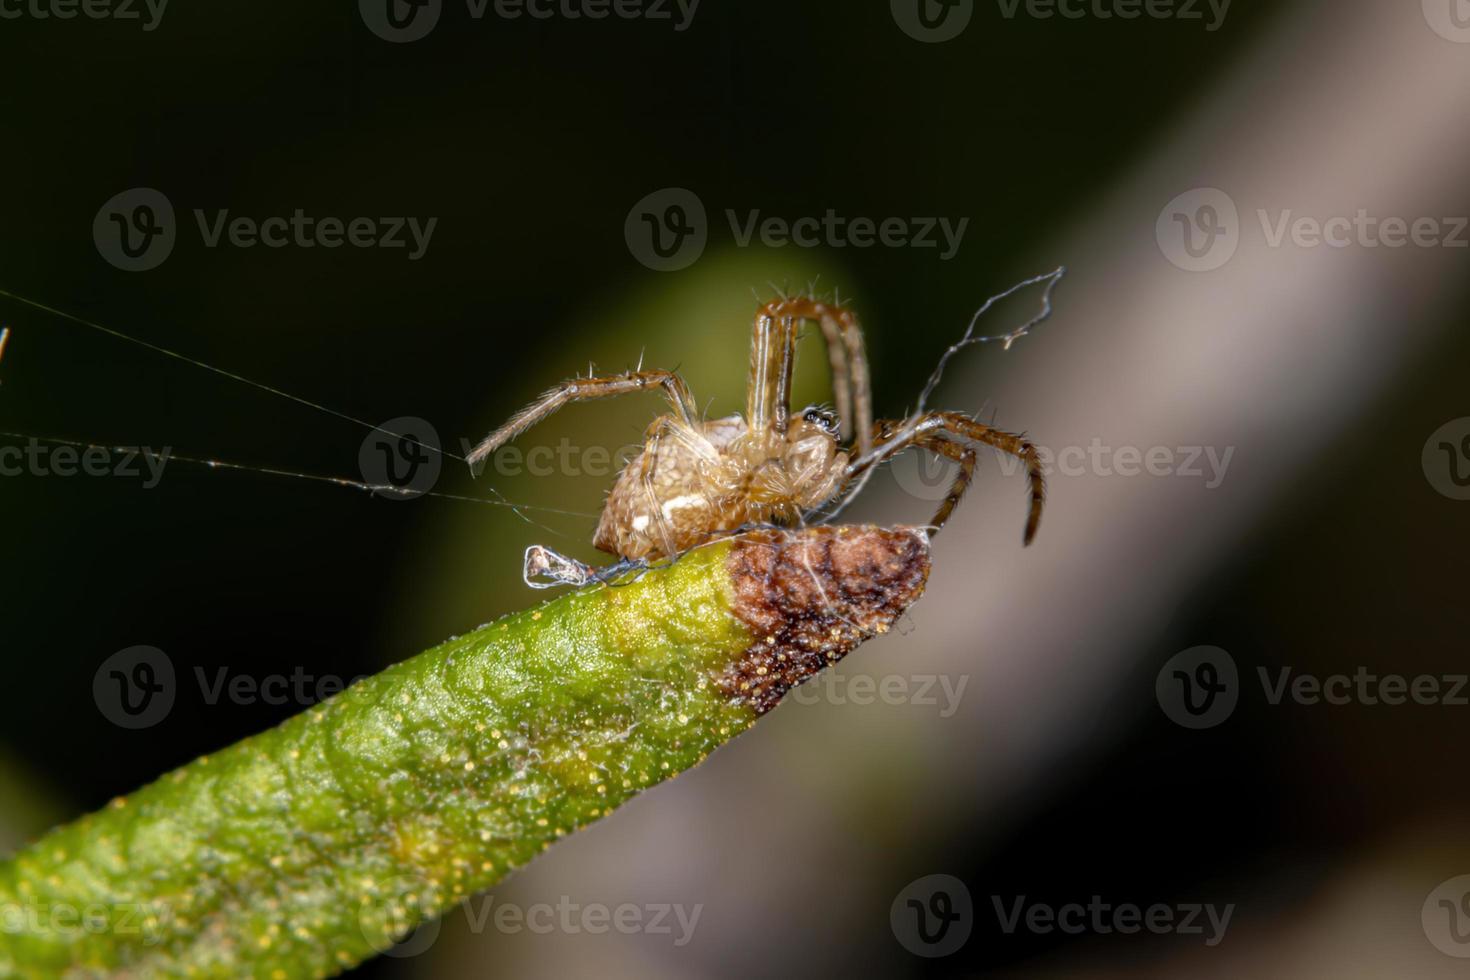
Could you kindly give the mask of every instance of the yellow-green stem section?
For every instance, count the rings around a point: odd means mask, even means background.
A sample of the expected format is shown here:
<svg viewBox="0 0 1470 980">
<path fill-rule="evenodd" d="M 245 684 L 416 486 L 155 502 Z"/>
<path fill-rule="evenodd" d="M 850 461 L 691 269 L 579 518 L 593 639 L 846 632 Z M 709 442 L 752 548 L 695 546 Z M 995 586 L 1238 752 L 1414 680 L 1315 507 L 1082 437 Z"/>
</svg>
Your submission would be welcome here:
<svg viewBox="0 0 1470 980">
<path fill-rule="evenodd" d="M 375 954 L 424 919 L 495 883 L 561 836 L 608 813 L 637 792 L 691 766 L 756 720 L 755 708 L 722 692 L 715 681 L 753 641 L 731 610 L 730 541 L 703 548 L 627 584 L 573 593 L 475 630 L 371 677 L 280 726 L 193 762 L 98 812 L 51 832 L 0 866 L 0 976 L 326 977 Z"/>
</svg>

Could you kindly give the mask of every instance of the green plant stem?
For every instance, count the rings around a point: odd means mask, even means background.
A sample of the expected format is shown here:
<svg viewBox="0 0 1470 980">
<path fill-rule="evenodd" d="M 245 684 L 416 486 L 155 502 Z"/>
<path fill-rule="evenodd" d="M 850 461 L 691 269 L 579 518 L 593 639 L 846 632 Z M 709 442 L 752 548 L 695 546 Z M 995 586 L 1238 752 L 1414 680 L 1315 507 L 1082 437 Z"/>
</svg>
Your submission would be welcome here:
<svg viewBox="0 0 1470 980">
<path fill-rule="evenodd" d="M 640 791 L 692 766 L 753 723 L 791 687 L 889 625 L 922 591 L 928 568 L 927 542 L 917 531 L 816 527 L 802 532 L 747 535 L 703 548 L 627 583 L 569 594 L 463 635 L 376 675 L 272 729 L 193 762 L 95 813 L 52 831 L 0 866 L 0 975 L 34 977 L 69 975 L 318 977 L 332 975 L 381 951 L 418 924 L 499 881 L 562 836 L 603 816 Z"/>
</svg>

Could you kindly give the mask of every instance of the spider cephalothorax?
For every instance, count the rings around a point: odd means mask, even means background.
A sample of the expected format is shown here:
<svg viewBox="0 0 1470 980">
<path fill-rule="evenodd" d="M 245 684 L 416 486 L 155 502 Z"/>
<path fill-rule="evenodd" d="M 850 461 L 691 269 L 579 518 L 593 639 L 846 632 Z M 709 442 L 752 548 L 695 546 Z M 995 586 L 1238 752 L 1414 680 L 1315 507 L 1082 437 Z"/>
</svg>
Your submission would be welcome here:
<svg viewBox="0 0 1470 980">
<path fill-rule="evenodd" d="M 573 379 L 556 386 L 489 436 L 468 457 L 473 464 L 569 402 L 661 387 L 673 410 L 650 424 L 642 450 L 623 468 L 610 492 L 593 541 L 599 550 L 639 562 L 672 556 L 751 524 L 791 525 L 855 487 L 872 468 L 909 447 L 922 448 L 960 463 L 956 480 L 930 525 L 936 530 L 944 524 L 974 475 L 977 442 L 1016 456 L 1026 463 L 1032 494 L 1024 541 L 1031 542 L 1039 522 L 1044 494 L 1042 470 L 1035 448 L 1022 438 L 953 412 L 928 412 L 906 419 L 873 421 L 868 366 L 861 329 L 851 309 L 804 296 L 767 302 L 755 316 L 746 413 L 708 421 L 700 418 L 689 390 L 678 374 L 663 370 L 641 370 L 609 377 Z M 803 321 L 816 321 L 825 337 L 833 380 L 836 413 L 815 407 L 791 415 L 790 389 L 798 330 Z M 849 444 L 842 444 L 843 422 L 852 424 Z"/>
</svg>

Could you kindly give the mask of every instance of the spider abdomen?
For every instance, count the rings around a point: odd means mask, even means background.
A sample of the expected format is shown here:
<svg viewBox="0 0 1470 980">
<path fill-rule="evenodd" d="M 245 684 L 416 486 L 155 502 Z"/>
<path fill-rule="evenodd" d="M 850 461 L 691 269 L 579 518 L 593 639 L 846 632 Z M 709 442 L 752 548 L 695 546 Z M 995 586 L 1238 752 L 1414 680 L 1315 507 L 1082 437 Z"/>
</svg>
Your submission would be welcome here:
<svg viewBox="0 0 1470 980">
<path fill-rule="evenodd" d="M 751 432 L 739 415 L 690 426 L 671 416 L 663 416 L 652 425 L 644 449 L 626 464 L 609 494 L 594 539 L 595 547 L 623 558 L 643 560 L 671 557 L 742 527 L 755 524 L 795 525 L 805 511 L 830 499 L 842 479 L 848 458 L 837 450 L 836 437 L 817 425 L 797 421 L 786 436 L 773 438 L 770 432 Z"/>
</svg>

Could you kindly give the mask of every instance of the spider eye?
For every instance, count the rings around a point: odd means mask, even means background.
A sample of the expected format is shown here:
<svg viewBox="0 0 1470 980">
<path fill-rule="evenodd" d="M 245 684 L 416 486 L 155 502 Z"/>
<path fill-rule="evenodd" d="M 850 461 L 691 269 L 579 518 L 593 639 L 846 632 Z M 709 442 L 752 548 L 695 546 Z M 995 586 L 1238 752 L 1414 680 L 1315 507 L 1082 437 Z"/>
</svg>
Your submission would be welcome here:
<svg viewBox="0 0 1470 980">
<path fill-rule="evenodd" d="M 816 408 L 807 408 L 803 414 L 803 420 L 808 423 L 816 425 L 829 434 L 836 434 L 840 424 L 838 417 L 834 413 Z"/>
</svg>

